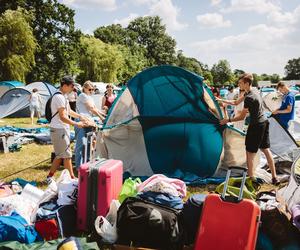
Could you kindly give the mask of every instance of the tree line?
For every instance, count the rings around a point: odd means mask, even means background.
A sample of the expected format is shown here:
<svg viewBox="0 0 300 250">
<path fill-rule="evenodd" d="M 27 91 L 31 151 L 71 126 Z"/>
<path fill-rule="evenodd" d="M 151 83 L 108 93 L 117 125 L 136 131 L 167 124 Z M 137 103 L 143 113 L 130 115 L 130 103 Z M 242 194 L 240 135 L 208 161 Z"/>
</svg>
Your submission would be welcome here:
<svg viewBox="0 0 300 250">
<path fill-rule="evenodd" d="M 79 30 L 75 28 L 74 18 L 75 12 L 71 9 L 55 0 L 0 0 L 0 80 L 18 80 L 23 82 L 44 81 L 52 83 L 58 82 L 62 75 L 69 74 L 76 76 L 77 82 L 82 82 L 87 79 L 94 81 L 113 82 L 125 82 L 143 69 L 156 65 L 170 64 L 185 68 L 204 77 L 207 82 L 213 85 L 226 85 L 234 83 L 243 70 L 238 69 L 232 70 L 228 60 L 220 60 L 210 68 L 195 58 L 185 56 L 182 50 L 176 50 L 176 40 L 168 35 L 160 17 L 156 16 L 139 17 L 131 21 L 128 26 L 124 28 L 119 24 L 115 24 L 99 27 L 90 35 L 85 35 Z M 286 79 L 300 79 L 300 58 L 288 60 L 285 67 Z M 276 74 L 269 75 L 265 74 L 260 75 L 254 74 L 254 85 L 260 80 L 269 80 L 274 83 L 280 80 L 280 76 Z"/>
</svg>

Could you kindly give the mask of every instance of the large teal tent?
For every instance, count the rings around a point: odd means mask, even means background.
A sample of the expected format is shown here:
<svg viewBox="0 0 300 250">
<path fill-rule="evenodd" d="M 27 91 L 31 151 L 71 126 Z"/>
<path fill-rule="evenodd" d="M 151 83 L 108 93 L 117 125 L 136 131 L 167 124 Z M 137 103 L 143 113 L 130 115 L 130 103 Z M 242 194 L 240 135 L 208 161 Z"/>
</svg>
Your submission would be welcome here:
<svg viewBox="0 0 300 250">
<path fill-rule="evenodd" d="M 221 111 L 210 90 L 203 82 L 202 77 L 178 67 L 170 66 L 157 66 L 146 70 L 138 74 L 128 82 L 127 87 L 115 102 L 103 126 L 101 143 L 99 150 L 103 156 L 123 160 L 125 170 L 133 175 L 148 176 L 154 173 L 160 173 L 171 174 L 179 170 L 184 173 L 190 173 L 200 176 L 212 176 L 223 159 L 224 127 L 219 125 L 219 121 L 222 117 Z M 232 154 L 231 159 L 236 158 Z"/>
</svg>

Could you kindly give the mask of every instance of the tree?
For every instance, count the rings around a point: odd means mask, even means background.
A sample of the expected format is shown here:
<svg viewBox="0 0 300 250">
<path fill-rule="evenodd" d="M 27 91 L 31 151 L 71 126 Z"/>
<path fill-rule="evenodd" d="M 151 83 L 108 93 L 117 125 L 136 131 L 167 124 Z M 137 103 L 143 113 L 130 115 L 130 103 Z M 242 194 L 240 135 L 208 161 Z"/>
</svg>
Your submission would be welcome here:
<svg viewBox="0 0 300 250">
<path fill-rule="evenodd" d="M 0 76 L 1 80 L 18 80 L 25 83 L 25 76 L 35 64 L 34 53 L 37 46 L 35 38 L 34 38 L 32 29 L 29 24 L 31 20 L 31 16 L 25 11 L 19 8 L 17 11 L 9 10 L 5 11 L 0 17 Z"/>
<path fill-rule="evenodd" d="M 129 39 L 130 44 L 138 44 L 146 49 L 146 57 L 149 61 L 149 66 L 155 65 L 170 64 L 175 64 L 176 60 L 176 52 L 175 54 L 176 41 L 166 33 L 166 29 L 165 25 L 162 25 L 160 17 L 156 16 L 148 16 L 144 17 L 139 17 L 130 22 L 127 28 Z"/>
<path fill-rule="evenodd" d="M 226 60 L 221 60 L 216 64 L 214 64 L 211 70 L 211 72 L 213 76 L 213 80 L 215 84 L 219 85 L 223 85 L 227 82 L 231 82 L 233 77 L 232 74 L 229 62 Z"/>
<path fill-rule="evenodd" d="M 180 67 L 184 68 L 199 75 L 202 75 L 202 69 L 201 64 L 197 59 L 193 58 L 185 57 L 182 50 L 179 50 L 177 56 L 177 60 L 176 65 Z"/>
<path fill-rule="evenodd" d="M 58 81 L 63 74 L 74 74 L 78 72 L 77 63 L 78 53 L 80 42 L 80 31 L 75 30 L 74 17 L 75 11 L 62 4 L 58 3 L 58 0 L 17 0 L 13 1 L 7 0 L 1 0 L 0 9 L 0 13 L 2 13 L 8 9 L 17 9 L 17 7 L 22 7 L 33 13 L 33 20 L 31 26 L 35 37 L 39 45 L 38 49 L 35 54 L 36 65 L 28 75 L 26 80 L 30 82 L 32 81 L 41 80 L 52 82 Z"/>
<path fill-rule="evenodd" d="M 286 66 L 285 67 L 285 72 L 286 76 L 285 79 L 288 80 L 300 80 L 300 57 L 298 58 L 289 60 Z"/>
<path fill-rule="evenodd" d="M 278 83 L 280 80 L 280 76 L 278 74 L 275 74 L 271 75 L 271 79 L 270 77 L 271 83 Z"/>
<path fill-rule="evenodd" d="M 263 73 L 260 77 L 262 81 L 270 81 L 271 80 L 271 76 L 270 76 L 267 74 Z"/>
<path fill-rule="evenodd" d="M 118 50 L 122 53 L 123 60 L 123 64 L 118 71 L 117 76 L 119 81 L 124 82 L 126 82 L 139 72 L 144 69 L 147 65 L 147 60 L 144 56 L 144 53 L 140 50 L 132 51 L 128 48 L 122 45 L 117 46 Z"/>
<path fill-rule="evenodd" d="M 205 81 L 208 85 L 213 85 L 213 77 L 210 71 L 203 71 L 203 77 Z"/>
<path fill-rule="evenodd" d="M 260 81 L 260 76 L 259 76 L 255 73 L 253 73 L 253 81 L 252 86 L 257 87 L 258 87 L 258 81 Z"/>
<path fill-rule="evenodd" d="M 86 80 L 96 81 L 111 82 L 117 81 L 117 73 L 124 63 L 122 55 L 118 48 L 114 45 L 105 44 L 100 40 L 93 37 L 86 37 L 81 38 L 82 47 L 79 60 L 79 64 L 81 72 L 78 78 L 82 82 Z"/>
<path fill-rule="evenodd" d="M 234 75 L 238 77 L 246 72 L 240 69 L 235 69 L 233 72 Z"/>
<path fill-rule="evenodd" d="M 126 41 L 128 41 L 128 35 L 126 29 L 125 29 L 119 24 L 111 24 L 113 25 L 103 26 L 102 26 L 98 28 L 94 31 L 94 36 L 102 41 L 106 43 L 113 44 L 125 45 L 127 44 Z"/>
</svg>

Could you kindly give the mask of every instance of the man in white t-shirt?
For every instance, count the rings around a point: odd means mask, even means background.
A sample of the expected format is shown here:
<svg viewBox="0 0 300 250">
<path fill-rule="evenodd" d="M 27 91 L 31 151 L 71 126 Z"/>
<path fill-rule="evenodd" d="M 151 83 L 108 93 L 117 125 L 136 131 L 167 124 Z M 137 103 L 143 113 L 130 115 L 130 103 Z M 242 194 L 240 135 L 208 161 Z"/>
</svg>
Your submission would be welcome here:
<svg viewBox="0 0 300 250">
<path fill-rule="evenodd" d="M 87 126 L 87 120 L 82 116 L 70 109 L 70 106 L 67 98 L 67 94 L 73 91 L 74 85 L 74 79 L 70 76 L 64 76 L 61 81 L 61 85 L 59 91 L 60 94 L 56 94 L 52 97 L 51 106 L 51 112 L 53 116 L 50 123 L 50 130 L 51 140 L 53 144 L 55 155 L 50 171 L 47 177 L 47 183 L 50 183 L 55 172 L 63 162 L 64 167 L 69 171 L 71 178 L 75 178 L 73 171 L 72 160 L 72 154 L 70 146 L 70 125 L 76 126 L 81 128 Z M 76 122 L 70 119 L 69 116 L 80 119 L 80 121 Z"/>
</svg>

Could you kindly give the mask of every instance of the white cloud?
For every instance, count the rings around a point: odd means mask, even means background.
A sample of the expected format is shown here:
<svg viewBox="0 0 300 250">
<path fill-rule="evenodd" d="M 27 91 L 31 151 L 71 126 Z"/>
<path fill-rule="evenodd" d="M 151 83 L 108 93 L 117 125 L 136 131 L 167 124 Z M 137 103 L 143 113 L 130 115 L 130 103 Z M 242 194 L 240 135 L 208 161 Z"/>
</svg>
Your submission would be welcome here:
<svg viewBox="0 0 300 250">
<path fill-rule="evenodd" d="M 75 8 L 101 8 L 102 10 L 111 11 L 115 10 L 117 8 L 116 4 L 116 0 L 62 0 L 62 3 Z"/>
<path fill-rule="evenodd" d="M 283 26 L 290 25 L 294 25 L 300 22 L 300 4 L 293 12 L 289 12 L 275 11 L 271 12 L 268 16 L 269 21 L 273 24 L 276 25 Z"/>
<path fill-rule="evenodd" d="M 260 13 L 260 14 L 269 13 L 275 11 L 279 11 L 281 8 L 278 4 L 277 2 L 270 0 L 231 0 L 230 5 L 229 7 L 223 9 L 222 11 L 225 12 L 239 12 L 246 11 Z"/>
<path fill-rule="evenodd" d="M 211 5 L 213 6 L 217 6 L 223 1 L 221 0 L 211 0 Z"/>
<path fill-rule="evenodd" d="M 198 22 L 200 23 L 202 27 L 213 28 L 231 27 L 231 21 L 229 20 L 224 20 L 223 16 L 221 14 L 215 13 L 206 13 L 208 14 L 200 15 L 199 15 L 196 17 Z"/>
<path fill-rule="evenodd" d="M 300 39 L 299 28 L 291 26 L 289 27 L 284 27 L 268 26 L 263 24 L 250 27 L 245 33 L 233 36 L 226 36 L 219 40 L 215 39 L 197 42 L 191 45 L 193 50 L 197 52 L 197 58 L 211 66 L 222 58 L 226 59 L 230 62 L 232 69 L 237 68 L 247 71 L 261 74 L 262 73 L 278 73 L 283 75 L 284 67 L 289 59 L 300 56 L 300 43 L 296 41 Z M 297 37 L 291 40 L 291 36 L 295 36 Z"/>
<path fill-rule="evenodd" d="M 148 15 L 157 15 L 161 17 L 163 21 L 166 25 L 168 30 L 171 30 L 176 31 L 181 30 L 187 27 L 187 24 L 183 23 L 182 23 L 177 20 L 180 13 L 180 9 L 174 5 L 173 4 L 171 0 L 158 0 L 156 1 L 151 1 L 152 3 L 150 7 L 149 6 L 149 11 Z"/>
<path fill-rule="evenodd" d="M 129 16 L 122 19 L 114 19 L 114 24 L 120 24 L 124 27 L 127 27 L 130 22 L 134 19 L 138 17 L 139 15 L 135 13 L 130 13 Z"/>
</svg>

